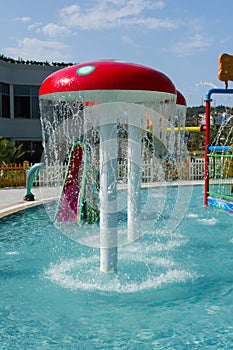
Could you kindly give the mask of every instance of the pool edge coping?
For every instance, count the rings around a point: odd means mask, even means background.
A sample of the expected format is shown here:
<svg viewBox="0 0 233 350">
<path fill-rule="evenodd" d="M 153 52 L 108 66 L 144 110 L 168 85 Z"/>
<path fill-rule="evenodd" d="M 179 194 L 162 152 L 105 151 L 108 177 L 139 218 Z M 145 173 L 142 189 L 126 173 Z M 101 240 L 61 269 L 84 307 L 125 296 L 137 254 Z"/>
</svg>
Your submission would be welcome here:
<svg viewBox="0 0 233 350">
<path fill-rule="evenodd" d="M 15 213 L 19 211 L 23 210 L 36 206 L 42 205 L 44 204 L 58 199 L 58 196 L 52 196 L 54 197 L 43 198 L 38 200 L 32 201 L 23 201 L 17 202 L 13 204 L 0 209 L 0 219 L 4 217 Z M 142 183 L 142 188 L 148 187 L 149 188 L 163 186 L 171 187 L 178 186 L 191 186 L 204 185 L 204 181 L 202 180 L 179 180 L 176 182 L 172 182 L 154 183 L 156 182 L 150 183 Z M 120 184 L 119 189 L 122 189 L 128 185 L 125 184 Z"/>
<path fill-rule="evenodd" d="M 57 197 L 51 197 L 49 198 L 32 201 L 24 201 L 17 203 L 13 205 L 8 206 L 4 208 L 0 209 L 0 218 L 7 216 L 22 210 L 30 208 L 36 206 L 42 205 L 51 201 L 53 201 L 57 199 Z"/>
</svg>

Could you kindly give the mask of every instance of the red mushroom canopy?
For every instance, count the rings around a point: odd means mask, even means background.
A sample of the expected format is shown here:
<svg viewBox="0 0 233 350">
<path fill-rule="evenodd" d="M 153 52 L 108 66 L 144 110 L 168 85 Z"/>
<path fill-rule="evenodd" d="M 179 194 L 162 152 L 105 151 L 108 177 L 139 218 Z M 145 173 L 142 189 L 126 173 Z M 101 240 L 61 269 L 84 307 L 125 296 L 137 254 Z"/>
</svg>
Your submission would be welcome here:
<svg viewBox="0 0 233 350">
<path fill-rule="evenodd" d="M 177 97 L 176 104 L 178 105 L 182 105 L 187 106 L 187 104 L 185 98 L 181 93 L 181 92 L 177 90 Z"/>
<path fill-rule="evenodd" d="M 84 63 L 68 67 L 57 71 L 46 78 L 42 84 L 39 93 L 40 96 L 52 93 L 91 90 L 134 90 L 155 91 L 176 94 L 176 90 L 171 80 L 164 74 L 152 68 L 146 67 L 141 65 L 110 60 L 104 60 L 92 62 Z"/>
</svg>

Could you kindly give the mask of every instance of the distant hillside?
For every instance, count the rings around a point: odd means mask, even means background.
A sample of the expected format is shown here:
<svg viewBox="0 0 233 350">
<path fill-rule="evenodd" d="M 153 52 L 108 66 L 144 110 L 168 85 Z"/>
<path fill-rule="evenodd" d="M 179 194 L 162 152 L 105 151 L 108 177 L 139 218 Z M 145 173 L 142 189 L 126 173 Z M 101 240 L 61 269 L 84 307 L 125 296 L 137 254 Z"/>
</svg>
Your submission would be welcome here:
<svg viewBox="0 0 233 350">
<path fill-rule="evenodd" d="M 187 107 L 186 120 L 186 126 L 194 126 L 198 125 L 198 116 L 201 114 L 205 114 L 205 106 L 198 106 L 194 107 Z M 233 113 L 233 107 L 229 108 L 226 108 L 226 106 L 220 105 L 219 106 L 213 107 L 211 107 L 211 114 L 222 113 L 227 111 L 227 113 L 232 115 Z"/>
</svg>

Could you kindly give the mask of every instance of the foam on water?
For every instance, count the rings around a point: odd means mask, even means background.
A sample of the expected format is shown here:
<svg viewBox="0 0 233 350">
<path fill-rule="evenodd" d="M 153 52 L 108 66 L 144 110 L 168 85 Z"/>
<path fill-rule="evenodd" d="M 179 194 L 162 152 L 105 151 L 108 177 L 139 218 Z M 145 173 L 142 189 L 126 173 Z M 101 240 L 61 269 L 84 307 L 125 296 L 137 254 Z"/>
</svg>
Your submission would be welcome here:
<svg viewBox="0 0 233 350">
<path fill-rule="evenodd" d="M 123 293 L 134 293 L 142 291 L 156 289 L 169 284 L 186 282 L 187 280 L 196 278 L 196 274 L 185 270 L 176 268 L 172 269 L 168 269 L 161 273 L 156 273 L 155 271 L 151 271 L 151 266 L 152 264 L 154 269 L 160 266 L 167 268 L 175 263 L 165 259 L 159 259 L 154 261 L 150 261 L 150 269 L 147 261 L 142 262 L 142 261 L 136 263 L 137 271 L 137 280 L 130 275 L 130 273 L 125 272 L 125 269 L 118 270 L 117 274 L 108 274 L 107 276 L 99 271 L 98 262 L 98 256 L 97 258 L 64 260 L 59 263 L 51 265 L 48 269 L 44 271 L 44 277 L 64 288 L 67 288 L 73 291 L 81 290 L 84 291 L 97 291 Z M 142 275 L 137 268 L 143 269 L 143 279 L 138 280 L 138 275 Z M 128 264 L 127 261 L 121 261 L 121 265 Z"/>
<path fill-rule="evenodd" d="M 214 217 L 210 218 L 198 219 L 198 221 L 204 225 L 208 225 L 213 226 L 217 224 L 218 223 L 218 219 Z"/>
<path fill-rule="evenodd" d="M 172 251 L 181 246 L 186 244 L 187 240 L 180 234 L 168 235 L 162 234 L 160 242 L 159 239 L 155 242 L 146 239 L 124 247 L 118 250 L 119 258 L 119 267 L 117 273 L 109 274 L 105 274 L 99 271 L 99 255 L 97 254 L 90 257 L 82 257 L 79 259 L 63 259 L 56 263 L 51 264 L 44 272 L 44 277 L 61 286 L 73 290 L 82 290 L 111 292 L 124 293 L 132 293 L 159 288 L 174 283 L 179 283 L 196 278 L 196 273 L 188 270 L 178 264 L 172 257 Z"/>
<path fill-rule="evenodd" d="M 10 251 L 5 253 L 7 255 L 17 255 L 20 253 L 16 251 Z"/>
<path fill-rule="evenodd" d="M 188 218 L 198 218 L 198 214 L 192 213 L 190 213 L 185 216 Z"/>
</svg>

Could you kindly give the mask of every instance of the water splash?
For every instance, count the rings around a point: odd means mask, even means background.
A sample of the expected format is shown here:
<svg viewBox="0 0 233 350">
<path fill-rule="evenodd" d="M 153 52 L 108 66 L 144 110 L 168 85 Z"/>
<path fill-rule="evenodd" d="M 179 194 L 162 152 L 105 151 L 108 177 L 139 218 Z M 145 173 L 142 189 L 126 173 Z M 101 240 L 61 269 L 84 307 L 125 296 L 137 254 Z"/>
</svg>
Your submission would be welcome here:
<svg viewBox="0 0 233 350">
<path fill-rule="evenodd" d="M 104 274 L 99 271 L 99 256 L 92 251 L 92 255 L 84 257 L 71 259 L 63 258 L 56 263 L 51 264 L 44 272 L 42 277 L 62 287 L 73 291 L 106 292 L 110 292 L 122 294 L 127 293 L 134 293 L 162 288 L 168 285 L 183 283 L 197 278 L 197 274 L 193 271 L 177 262 L 173 256 L 173 252 L 179 247 L 184 245 L 188 242 L 182 235 L 178 233 L 172 237 L 169 233 L 165 238 L 164 233 L 157 237 L 158 241 L 153 243 L 149 240 L 144 240 L 143 243 L 139 242 L 128 246 L 119 251 L 119 259 L 120 263 L 117 273 Z"/>
<path fill-rule="evenodd" d="M 218 219 L 217 219 L 214 217 L 210 218 L 200 219 L 198 221 L 204 225 L 214 226 L 215 225 L 218 223 Z"/>
<path fill-rule="evenodd" d="M 207 91 L 207 87 L 213 88 L 217 88 L 217 86 L 213 83 L 209 81 L 200 81 L 193 86 L 191 90 L 188 94 L 187 99 L 187 103 L 188 105 L 192 105 L 191 101 L 193 97 L 196 97 L 199 93 L 200 97 L 200 105 L 203 105 Z M 205 91 L 199 91 L 201 90 L 201 89 Z M 204 89 L 205 87 L 205 90 Z"/>
<path fill-rule="evenodd" d="M 129 103 L 105 103 L 101 105 L 85 108 L 83 106 L 83 101 L 70 101 L 71 96 L 66 96 L 62 102 L 55 97 L 51 101 L 40 100 L 41 114 L 45 116 L 42 120 L 45 161 L 47 169 L 50 167 L 58 169 L 67 162 L 66 157 L 74 141 L 78 139 L 85 143 L 87 148 L 87 162 L 85 198 L 90 206 L 98 211 L 100 207 L 101 194 L 100 190 L 94 197 L 93 183 L 97 182 L 97 178 L 106 179 L 106 168 L 108 164 L 112 165 L 119 156 L 111 152 L 112 139 L 102 141 L 106 148 L 106 152 L 100 151 L 101 130 L 111 124 L 109 120 L 110 115 L 117 130 L 117 141 L 120 146 L 120 160 L 116 170 L 111 171 L 111 184 L 121 185 L 128 181 L 131 173 L 132 164 L 142 171 L 145 180 L 144 187 L 147 186 L 147 181 L 160 183 L 165 180 L 171 182 L 185 175 L 185 145 L 184 138 L 179 132 L 175 133 L 173 125 L 176 111 L 180 126 L 184 125 L 186 108 L 180 108 L 156 100 L 145 105 Z M 160 191 L 163 195 L 161 199 L 157 199 L 154 204 L 153 192 L 151 190 L 143 204 L 144 208 L 141 212 L 142 220 L 150 220 L 151 232 L 159 220 L 162 216 L 161 211 L 165 211 L 170 192 L 164 187 Z M 90 246 L 99 246 L 96 225 L 94 230 L 85 226 L 78 226 L 71 223 L 56 223 L 57 228 L 69 238 Z M 183 188 L 178 185 L 178 194 L 172 201 L 171 214 L 166 230 L 173 230 L 177 227 L 183 218 L 192 195 L 192 187 L 184 200 Z M 60 194 L 64 174 L 59 170 L 52 178 L 48 172 L 48 185 L 56 186 L 58 194 Z M 117 194 L 117 205 L 114 204 L 113 211 L 122 211 L 122 207 L 127 209 L 127 195 L 123 199 Z M 122 219 L 119 223 L 120 238 L 117 244 L 128 244 L 129 240 L 126 229 L 122 230 Z M 142 131 L 141 142 L 136 141 L 129 134 L 129 129 L 136 126 Z M 136 204 L 138 198 L 134 192 L 134 200 L 128 201 L 135 204 L 131 212 L 137 213 L 138 209 Z M 53 222 L 57 208 L 56 206 L 53 211 L 47 213 Z M 152 212 L 152 208 L 160 208 L 160 212 L 156 211 Z M 137 146 L 141 154 L 134 153 Z M 108 212 L 110 205 L 103 209 Z M 132 152 L 130 159 L 129 155 L 129 147 Z M 112 114 L 106 115 L 106 109 Z M 142 160 L 147 166 L 141 166 Z"/>
<path fill-rule="evenodd" d="M 178 266 L 168 259 L 162 258 L 164 259 L 159 258 L 149 262 L 143 261 L 130 261 L 134 265 L 135 275 L 130 272 L 129 259 L 121 260 L 121 270 L 119 270 L 117 274 L 104 274 L 99 271 L 98 257 L 70 260 L 64 260 L 57 264 L 51 265 L 44 273 L 44 277 L 54 283 L 64 288 L 74 291 L 94 291 L 123 293 L 133 293 L 160 288 L 170 284 L 179 283 L 183 283 L 191 279 L 195 279 L 197 277 L 195 272 L 186 270 Z"/>
</svg>

